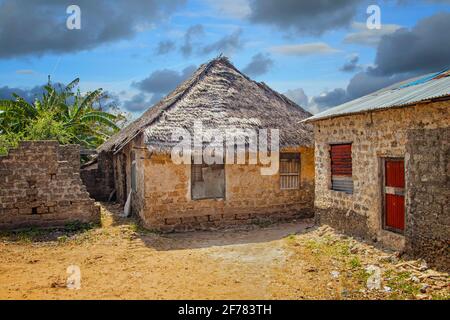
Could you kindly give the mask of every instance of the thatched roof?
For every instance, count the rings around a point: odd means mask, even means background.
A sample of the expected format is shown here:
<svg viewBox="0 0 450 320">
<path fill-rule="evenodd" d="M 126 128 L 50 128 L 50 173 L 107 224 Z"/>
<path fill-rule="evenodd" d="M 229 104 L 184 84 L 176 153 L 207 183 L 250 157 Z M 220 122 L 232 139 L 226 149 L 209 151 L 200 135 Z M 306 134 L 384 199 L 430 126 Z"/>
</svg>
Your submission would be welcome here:
<svg viewBox="0 0 450 320">
<path fill-rule="evenodd" d="M 283 95 L 276 92 L 263 83 L 253 81 L 239 71 L 224 57 L 219 57 L 199 67 L 192 77 L 181 84 L 175 90 L 149 109 L 140 117 L 100 146 L 98 151 L 118 151 L 140 133 L 144 133 L 147 146 L 152 149 L 163 150 L 169 148 L 178 142 L 171 139 L 173 128 L 181 128 L 191 131 L 195 120 L 201 120 L 204 128 L 225 129 L 232 127 L 258 129 L 280 129 L 280 147 L 303 146 L 313 146 L 312 125 L 298 123 L 312 115 L 300 107 Z"/>
</svg>

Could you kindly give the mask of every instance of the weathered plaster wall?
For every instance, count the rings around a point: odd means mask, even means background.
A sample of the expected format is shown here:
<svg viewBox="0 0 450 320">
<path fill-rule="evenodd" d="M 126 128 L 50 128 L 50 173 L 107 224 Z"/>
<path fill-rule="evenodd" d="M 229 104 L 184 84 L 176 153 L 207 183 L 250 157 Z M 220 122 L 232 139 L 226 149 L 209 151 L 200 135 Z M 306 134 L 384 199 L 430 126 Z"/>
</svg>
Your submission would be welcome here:
<svg viewBox="0 0 450 320">
<path fill-rule="evenodd" d="M 405 157 L 408 134 L 408 130 L 418 128 L 431 129 L 450 126 L 450 101 L 419 105 L 403 108 L 387 110 L 358 115 L 340 117 L 321 121 L 315 123 L 316 192 L 315 196 L 316 216 L 320 222 L 330 224 L 349 234 L 361 235 L 378 240 L 392 247 L 400 249 L 404 247 L 404 237 L 382 229 L 381 186 L 381 157 Z M 352 142 L 352 156 L 354 191 L 352 195 L 330 190 L 331 177 L 329 152 L 330 144 Z M 406 217 L 413 213 L 407 210 Z M 408 166 L 408 159 L 405 159 L 405 165 Z M 405 181 L 408 185 L 408 175 Z"/>
<path fill-rule="evenodd" d="M 22 142 L 17 149 L 10 149 L 8 156 L 0 156 L 0 229 L 9 229 L 36 226 L 41 227 L 60 226 L 70 222 L 78 221 L 83 222 L 96 222 L 100 220 L 100 208 L 95 205 L 94 200 L 90 199 L 87 191 L 80 178 L 79 171 L 80 162 L 79 147 L 75 145 L 59 146 L 57 142 L 51 141 L 35 141 L 33 142 Z"/>
<path fill-rule="evenodd" d="M 169 156 L 160 154 L 153 154 L 151 158 L 140 159 L 144 174 L 141 182 L 144 189 L 144 199 L 142 209 L 139 213 L 146 227 L 161 229 L 165 231 L 214 228 L 226 225 L 240 224 L 252 222 L 262 219 L 278 220 L 293 217 L 311 217 L 313 213 L 314 179 L 314 164 L 312 148 L 297 148 L 288 151 L 301 151 L 301 187 L 297 190 L 280 190 L 279 175 L 267 176 L 260 175 L 260 167 L 256 165 L 225 165 L 226 199 L 216 199 L 191 200 L 191 169 L 190 165 L 177 165 L 172 163 Z"/>
<path fill-rule="evenodd" d="M 416 256 L 422 257 L 443 268 L 450 270 L 450 127 L 445 128 L 427 130 L 423 129 L 412 130 L 408 133 L 407 154 L 409 159 L 408 174 L 409 179 L 407 184 L 409 213 L 406 223 L 406 229 L 405 234 L 407 251 Z"/>
</svg>

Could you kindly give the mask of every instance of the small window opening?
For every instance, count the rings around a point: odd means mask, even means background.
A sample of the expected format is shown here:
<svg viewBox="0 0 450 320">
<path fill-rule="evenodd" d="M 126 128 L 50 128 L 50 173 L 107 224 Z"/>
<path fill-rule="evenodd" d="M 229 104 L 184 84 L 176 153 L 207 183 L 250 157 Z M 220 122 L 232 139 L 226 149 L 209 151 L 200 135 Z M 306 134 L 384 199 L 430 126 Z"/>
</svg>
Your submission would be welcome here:
<svg viewBox="0 0 450 320">
<path fill-rule="evenodd" d="M 292 190 L 299 189 L 300 185 L 300 153 L 280 153 L 280 189 L 285 190 Z"/>
<path fill-rule="evenodd" d="M 206 199 L 216 199 L 225 198 L 225 179 L 224 164 L 215 164 L 211 165 L 203 164 L 192 164 L 191 169 L 191 197 L 193 200 Z"/>
</svg>

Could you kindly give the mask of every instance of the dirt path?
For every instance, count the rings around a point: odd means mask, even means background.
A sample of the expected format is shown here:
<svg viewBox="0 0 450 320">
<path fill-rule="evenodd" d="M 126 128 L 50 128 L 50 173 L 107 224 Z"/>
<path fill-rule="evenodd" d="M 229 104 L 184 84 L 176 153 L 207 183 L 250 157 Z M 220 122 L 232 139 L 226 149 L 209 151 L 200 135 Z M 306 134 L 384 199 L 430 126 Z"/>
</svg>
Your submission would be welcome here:
<svg viewBox="0 0 450 320">
<path fill-rule="evenodd" d="M 229 299 L 334 299 L 357 298 L 415 298 L 419 293 L 418 285 L 406 293 L 403 288 L 392 288 L 392 292 L 366 292 L 365 287 L 366 275 L 362 268 L 375 257 L 366 250 L 378 250 L 363 244 L 354 245 L 358 252 L 354 254 L 349 252 L 352 240 L 344 240 L 327 229 L 314 229 L 310 221 L 274 225 L 266 228 L 255 227 L 251 230 L 236 230 L 160 235 L 140 229 L 132 219 L 120 219 L 110 213 L 118 207 L 109 206 L 102 210 L 102 227 L 76 232 L 26 232 L 14 234 L 3 234 L 0 240 L 0 299 Z M 79 266 L 81 273 L 81 290 L 69 290 L 66 286 L 66 268 L 71 265 Z M 441 289 L 448 281 L 448 275 L 440 274 L 436 288 L 426 298 L 448 298 L 448 288 Z M 383 262 L 382 268 L 389 271 L 389 262 Z M 377 251 L 378 257 L 386 256 L 385 252 Z"/>
</svg>

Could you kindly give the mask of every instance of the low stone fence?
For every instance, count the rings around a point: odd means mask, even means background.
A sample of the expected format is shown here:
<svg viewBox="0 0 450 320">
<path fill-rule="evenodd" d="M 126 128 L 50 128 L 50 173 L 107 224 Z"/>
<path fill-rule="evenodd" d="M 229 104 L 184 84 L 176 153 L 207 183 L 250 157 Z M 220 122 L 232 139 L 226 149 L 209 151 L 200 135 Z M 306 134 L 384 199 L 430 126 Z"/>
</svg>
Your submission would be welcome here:
<svg viewBox="0 0 450 320">
<path fill-rule="evenodd" d="M 164 219 L 164 224 L 153 226 L 148 226 L 149 229 L 156 230 L 163 233 L 176 232 L 182 232 L 200 230 L 206 230 L 211 231 L 225 229 L 232 227 L 241 227 L 246 228 L 252 225 L 257 225 L 262 226 L 279 222 L 290 222 L 296 219 L 302 219 L 313 218 L 314 214 L 313 210 L 309 209 L 299 209 L 293 208 L 289 211 L 266 214 L 259 213 L 255 213 L 227 215 L 223 214 L 190 216 L 177 218 L 168 218 Z"/>
<path fill-rule="evenodd" d="M 80 178 L 79 170 L 80 164 L 79 146 L 75 145 L 60 146 L 56 141 L 29 141 L 20 143 L 18 149 L 11 149 L 8 155 L 0 157 L 0 229 L 13 229 L 31 227 L 42 227 L 63 226 L 68 223 L 77 221 L 85 223 L 90 222 L 98 222 L 100 218 L 100 209 L 90 197 Z"/>
</svg>

